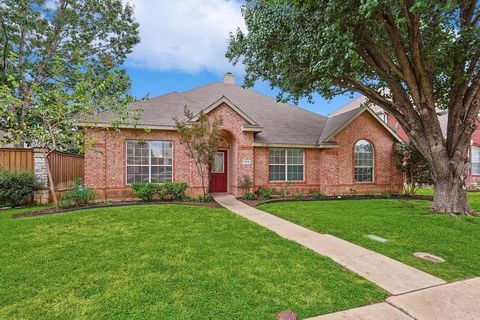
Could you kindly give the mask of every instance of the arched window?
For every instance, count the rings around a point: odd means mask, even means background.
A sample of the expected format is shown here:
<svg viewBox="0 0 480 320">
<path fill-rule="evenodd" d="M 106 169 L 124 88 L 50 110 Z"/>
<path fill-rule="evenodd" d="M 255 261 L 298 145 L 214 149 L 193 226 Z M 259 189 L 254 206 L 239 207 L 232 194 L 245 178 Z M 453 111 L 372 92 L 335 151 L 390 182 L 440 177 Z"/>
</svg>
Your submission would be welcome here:
<svg viewBox="0 0 480 320">
<path fill-rule="evenodd" d="M 354 158 L 355 182 L 373 182 L 374 168 L 374 152 L 373 145 L 369 142 L 365 140 L 359 140 L 355 145 L 354 154 Z"/>
</svg>

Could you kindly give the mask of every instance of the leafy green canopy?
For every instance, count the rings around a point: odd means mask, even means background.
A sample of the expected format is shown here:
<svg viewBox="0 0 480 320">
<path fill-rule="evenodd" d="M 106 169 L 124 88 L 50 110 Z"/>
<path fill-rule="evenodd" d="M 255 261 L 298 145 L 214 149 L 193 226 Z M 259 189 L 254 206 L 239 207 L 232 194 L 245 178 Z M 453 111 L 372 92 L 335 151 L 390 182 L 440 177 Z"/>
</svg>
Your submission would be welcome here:
<svg viewBox="0 0 480 320">
<path fill-rule="evenodd" d="M 135 44 L 139 43 L 138 24 L 133 20 L 133 8 L 119 0 L 61 0 L 53 2 L 56 6 L 51 9 L 51 2 L 42 0 L 3 0 L 0 7 L 0 129 L 7 133 L 7 142 L 34 144 L 53 150 L 75 148 L 82 144 L 83 139 L 75 124 L 82 117 L 99 111 L 112 110 L 118 114 L 118 122 L 128 119 L 125 106 L 134 99 L 129 95 L 130 81 L 121 66 Z"/>
<path fill-rule="evenodd" d="M 230 37 L 227 57 L 235 63 L 242 61 L 246 67 L 245 85 L 251 86 L 256 79 L 264 79 L 282 90 L 280 98 L 297 100 L 303 96 L 311 98 L 313 93 L 317 92 L 328 98 L 347 92 L 361 92 L 372 102 L 382 107 L 396 117 L 411 139 L 431 164 L 435 160 L 432 152 L 457 161 L 464 155 L 470 135 L 476 127 L 480 81 L 478 59 L 480 55 L 479 8 L 476 1 L 387 1 L 375 0 L 353 1 L 288 1 L 282 0 L 260 1 L 248 0 L 242 9 L 248 32 L 238 31 Z M 437 108 L 449 110 L 448 138 L 445 144 L 436 112 Z"/>
</svg>

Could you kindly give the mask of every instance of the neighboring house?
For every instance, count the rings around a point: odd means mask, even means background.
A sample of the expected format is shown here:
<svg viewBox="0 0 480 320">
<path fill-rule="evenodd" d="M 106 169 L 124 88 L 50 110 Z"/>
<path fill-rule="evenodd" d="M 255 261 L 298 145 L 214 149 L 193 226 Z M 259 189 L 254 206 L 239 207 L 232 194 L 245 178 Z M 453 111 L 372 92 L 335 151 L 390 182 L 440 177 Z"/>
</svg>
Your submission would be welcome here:
<svg viewBox="0 0 480 320">
<path fill-rule="evenodd" d="M 202 110 L 211 117 L 223 117 L 221 132 L 224 141 L 215 158 L 210 185 L 210 192 L 228 192 L 238 196 L 243 193 L 238 184 L 243 175 L 249 175 L 253 180 L 255 188 L 264 187 L 280 187 L 291 181 L 290 191 L 308 193 L 317 191 L 330 195 L 362 193 L 401 192 L 403 187 L 403 176 L 395 167 L 394 144 L 402 139 L 370 109 L 360 106 L 334 116 L 324 117 L 289 104 L 280 103 L 269 97 L 236 85 L 233 74 L 227 73 L 223 83 L 213 83 L 180 93 L 174 92 L 132 105 L 132 108 L 142 108 L 143 112 L 136 128 L 126 126 L 119 132 L 104 129 L 110 122 L 112 114 L 105 112 L 88 119 L 81 125 L 87 127 L 86 136 L 96 142 L 95 146 L 85 152 L 85 184 L 96 189 L 101 198 L 125 198 L 133 195 L 130 184 L 136 182 L 160 182 L 175 181 L 188 183 L 190 196 L 201 194 L 201 184 L 192 161 L 185 156 L 185 146 L 180 143 L 173 118 L 182 118 L 185 106 L 197 113 Z"/>
<path fill-rule="evenodd" d="M 472 134 L 470 146 L 468 152 L 468 157 L 470 164 L 469 174 L 466 180 L 467 185 L 477 184 L 477 180 L 480 180 L 480 129 L 478 129 Z M 403 141 L 408 141 L 409 139 L 397 120 L 394 116 L 387 113 L 380 107 L 375 105 L 370 108 L 374 112 L 394 130 Z M 366 97 L 361 96 L 329 115 L 331 116 L 336 116 L 360 107 L 367 101 Z M 444 137 L 446 138 L 447 134 L 448 118 L 448 111 L 442 110 L 437 112 L 439 119 L 441 129 Z"/>
</svg>

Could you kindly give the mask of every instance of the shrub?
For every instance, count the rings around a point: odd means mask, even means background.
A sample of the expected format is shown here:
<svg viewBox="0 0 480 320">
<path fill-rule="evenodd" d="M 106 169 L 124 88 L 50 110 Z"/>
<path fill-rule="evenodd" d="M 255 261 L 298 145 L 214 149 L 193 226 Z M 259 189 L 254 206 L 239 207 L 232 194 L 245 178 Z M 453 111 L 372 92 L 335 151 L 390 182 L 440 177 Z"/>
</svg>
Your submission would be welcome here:
<svg viewBox="0 0 480 320">
<path fill-rule="evenodd" d="M 382 192 L 381 195 L 382 197 L 387 199 L 392 198 L 393 195 L 391 193 L 387 192 Z"/>
<path fill-rule="evenodd" d="M 181 199 L 185 197 L 185 193 L 188 185 L 184 182 L 178 183 L 172 182 L 171 182 L 161 185 L 161 187 L 165 192 L 165 196 L 169 197 L 172 199 Z"/>
<path fill-rule="evenodd" d="M 251 192 L 248 192 L 244 194 L 243 197 L 244 200 L 255 200 L 257 199 L 257 195 L 256 194 Z"/>
<path fill-rule="evenodd" d="M 300 200 L 304 199 L 304 195 L 300 193 L 295 193 L 294 192 L 293 197 L 295 200 Z"/>
<path fill-rule="evenodd" d="M 322 199 L 324 195 L 322 194 L 324 193 L 318 192 L 312 192 L 312 194 L 311 194 L 313 198 L 317 200 Z"/>
<path fill-rule="evenodd" d="M 136 196 L 144 201 L 151 201 L 155 199 L 162 200 L 168 199 L 169 200 L 181 199 L 185 197 L 185 193 L 187 188 L 187 184 L 183 182 L 181 183 L 170 182 L 162 184 L 158 183 L 136 183 L 132 184 L 132 189 L 136 190 Z"/>
<path fill-rule="evenodd" d="M 272 188 L 266 188 L 262 187 L 257 191 L 260 196 L 265 200 L 267 200 L 271 198 L 272 194 L 272 190 L 275 190 Z"/>
<path fill-rule="evenodd" d="M 196 202 L 202 203 L 206 203 L 213 202 L 214 200 L 213 196 L 209 195 L 204 195 L 206 196 L 200 196 L 196 198 L 195 199 Z"/>
<path fill-rule="evenodd" d="M 96 197 L 96 193 L 94 189 L 84 187 L 83 179 L 77 178 L 74 183 L 72 189 L 64 193 L 62 197 L 62 205 L 73 205 L 78 206 L 85 205 L 94 201 Z"/>
<path fill-rule="evenodd" d="M 25 205 L 32 200 L 34 191 L 39 189 L 41 186 L 33 172 L 23 171 L 16 171 L 0 169 L 0 205 L 13 207 Z"/>
<path fill-rule="evenodd" d="M 152 201 L 154 196 L 157 192 L 159 189 L 159 185 L 154 183 L 144 183 L 142 184 L 136 184 L 134 188 L 132 184 L 132 188 L 136 191 L 136 196 L 144 201 Z"/>
<path fill-rule="evenodd" d="M 244 189 L 246 193 L 250 193 L 250 191 L 253 186 L 253 182 L 251 177 L 249 176 L 251 175 L 244 174 L 241 179 L 239 184 L 240 188 Z"/>
</svg>

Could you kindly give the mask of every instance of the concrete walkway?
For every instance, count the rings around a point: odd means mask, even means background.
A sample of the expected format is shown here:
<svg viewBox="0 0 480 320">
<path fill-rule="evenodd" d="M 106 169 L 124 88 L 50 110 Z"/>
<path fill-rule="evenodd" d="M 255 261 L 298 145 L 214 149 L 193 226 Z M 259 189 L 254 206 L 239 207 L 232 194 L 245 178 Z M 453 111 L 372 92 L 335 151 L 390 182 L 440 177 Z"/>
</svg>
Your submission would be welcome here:
<svg viewBox="0 0 480 320">
<path fill-rule="evenodd" d="M 446 283 L 445 281 L 395 260 L 375 252 L 330 235 L 318 233 L 288 221 L 249 206 L 238 200 L 233 195 L 214 195 L 215 200 L 224 207 L 248 219 L 273 231 L 282 237 L 297 242 L 310 249 L 322 255 L 329 257 L 346 268 L 360 275 L 381 287 L 393 295 L 398 295 Z"/>
<path fill-rule="evenodd" d="M 385 302 L 316 317 L 309 320 L 376 320 L 380 319 L 397 320 L 475 320 L 480 319 L 480 277 L 448 284 L 443 280 L 406 265 L 398 261 L 330 235 L 318 233 L 244 204 L 236 199 L 231 195 L 214 195 L 215 200 L 224 207 L 248 219 L 273 231 L 282 237 L 297 242 L 310 249 L 322 255 L 329 257 L 346 268 L 373 282 L 393 295 Z"/>
<path fill-rule="evenodd" d="M 348 310 L 307 319 L 308 320 L 376 320 L 380 319 L 397 320 L 480 320 L 480 277 L 473 279 L 455 282 L 421 290 L 397 296 L 389 297 L 385 302 Z"/>
</svg>

